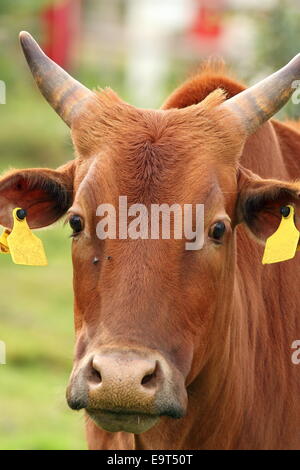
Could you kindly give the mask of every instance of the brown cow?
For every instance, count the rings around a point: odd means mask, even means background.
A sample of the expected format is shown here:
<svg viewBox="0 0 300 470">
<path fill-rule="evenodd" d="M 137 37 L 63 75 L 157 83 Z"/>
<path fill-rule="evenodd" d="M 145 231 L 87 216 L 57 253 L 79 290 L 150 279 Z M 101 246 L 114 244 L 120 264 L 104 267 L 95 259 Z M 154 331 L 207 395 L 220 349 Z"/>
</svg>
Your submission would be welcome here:
<svg viewBox="0 0 300 470">
<path fill-rule="evenodd" d="M 280 449 L 300 447 L 300 370 L 291 361 L 291 343 L 300 337 L 300 264 L 296 259 L 263 267 L 261 262 L 264 242 L 278 227 L 281 207 L 290 203 L 299 211 L 300 184 L 290 181 L 299 175 L 300 132 L 278 121 L 265 122 L 287 101 L 293 90 L 291 82 L 300 77 L 300 59 L 299 55 L 285 67 L 249 90 L 217 73 L 205 72 L 185 84 L 172 95 L 161 110 L 144 110 L 128 105 L 110 90 L 91 92 L 76 81 L 44 55 L 28 33 L 21 33 L 21 42 L 29 65 L 41 92 L 71 129 L 76 159 L 57 169 L 31 169 L 10 171 L 0 182 L 1 224 L 11 228 L 11 211 L 16 206 L 26 208 L 30 227 L 37 228 L 51 224 L 67 212 L 73 232 L 73 248 L 76 348 L 74 366 L 66 397 L 72 409 L 86 409 L 88 445 L 92 449 Z M 99 239 L 96 235 L 96 209 L 102 202 L 117 205 L 119 195 L 127 195 L 129 203 L 205 204 L 205 241 L 202 250 L 186 251 L 183 240 Z"/>
</svg>

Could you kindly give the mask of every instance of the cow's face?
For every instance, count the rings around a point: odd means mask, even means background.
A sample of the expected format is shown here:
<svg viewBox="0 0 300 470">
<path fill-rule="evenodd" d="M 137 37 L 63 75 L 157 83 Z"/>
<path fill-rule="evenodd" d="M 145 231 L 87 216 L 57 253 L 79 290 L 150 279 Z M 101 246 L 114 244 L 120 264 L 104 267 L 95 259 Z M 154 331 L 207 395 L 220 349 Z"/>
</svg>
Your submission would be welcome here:
<svg viewBox="0 0 300 470">
<path fill-rule="evenodd" d="M 254 114 L 252 100 L 241 92 L 240 102 L 229 100 L 225 107 L 222 93 L 216 92 L 199 105 L 179 110 L 152 111 L 139 110 L 124 103 L 111 92 L 91 93 L 46 59 L 31 38 L 26 35 L 21 38 L 28 61 L 44 95 L 71 128 L 77 159 L 56 170 L 23 170 L 9 173 L 0 181 L 0 223 L 10 228 L 12 208 L 21 207 L 27 210 L 29 225 L 34 228 L 49 225 L 66 213 L 73 232 L 73 250 L 76 342 L 74 367 L 67 393 L 68 404 L 75 409 L 85 408 L 98 425 L 110 431 L 142 432 L 153 426 L 162 415 L 178 419 L 185 414 L 187 403 L 187 387 L 200 373 L 212 354 L 214 347 L 214 330 L 222 331 L 225 344 L 230 321 L 229 313 L 233 290 L 235 253 L 234 234 L 236 225 L 241 222 L 246 224 L 256 237 L 264 241 L 278 226 L 280 205 L 298 202 L 299 186 L 274 180 L 263 180 L 238 166 L 238 160 L 247 135 L 271 115 L 269 110 Z M 111 204 L 119 217 L 119 196 L 127 196 L 127 205 L 142 204 L 150 210 L 152 204 L 204 204 L 204 243 L 200 250 L 186 250 L 186 239 L 168 239 L 100 238 L 97 229 L 100 218 L 98 209 L 103 204 Z M 273 113 L 284 100 L 279 93 L 280 103 L 274 104 Z"/>
<path fill-rule="evenodd" d="M 228 271 L 233 259 L 233 239 L 232 235 L 237 183 L 233 154 L 240 150 L 234 139 L 230 139 L 210 109 L 205 107 L 158 112 L 138 110 L 124 103 L 112 101 L 108 96 L 98 95 L 91 103 L 86 118 L 75 120 L 72 132 L 76 150 L 81 162 L 76 169 L 74 202 L 68 212 L 70 224 L 74 226 L 73 252 L 75 307 L 75 318 L 77 330 L 77 348 L 74 368 L 68 392 L 69 405 L 75 408 L 85 407 L 96 421 L 109 430 L 143 431 L 153 424 L 159 416 L 181 417 L 185 413 L 187 396 L 185 387 L 201 369 L 210 354 L 210 336 L 220 298 L 224 307 L 224 286 L 228 284 Z M 127 196 L 127 205 L 144 204 L 150 212 L 152 204 L 180 205 L 189 204 L 204 204 L 205 223 L 203 248 L 199 250 L 186 250 L 186 239 L 119 239 L 99 239 L 97 232 L 98 223 L 97 208 L 104 204 L 111 204 L 115 209 L 119 221 L 119 196 Z M 226 138 L 229 144 L 225 148 L 221 141 Z"/>
</svg>

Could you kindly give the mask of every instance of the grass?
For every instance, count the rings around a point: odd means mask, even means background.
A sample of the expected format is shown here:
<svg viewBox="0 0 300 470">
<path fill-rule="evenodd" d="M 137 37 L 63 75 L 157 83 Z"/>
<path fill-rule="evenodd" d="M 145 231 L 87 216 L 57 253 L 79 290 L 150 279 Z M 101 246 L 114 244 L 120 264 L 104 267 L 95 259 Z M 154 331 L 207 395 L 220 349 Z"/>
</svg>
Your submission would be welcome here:
<svg viewBox="0 0 300 470">
<path fill-rule="evenodd" d="M 1 294 L 0 301 L 0 338 L 6 343 L 7 353 L 7 365 L 0 365 L 0 449 L 85 449 L 83 414 L 70 411 L 65 401 L 65 389 L 72 366 L 73 337 L 72 290 L 72 273 L 70 257 L 70 241 L 67 235 L 67 228 L 58 227 L 50 231 L 39 232 L 39 236 L 43 239 L 49 262 L 49 267 L 30 267 L 13 265 L 9 255 L 2 255 L 0 261 Z"/>
</svg>

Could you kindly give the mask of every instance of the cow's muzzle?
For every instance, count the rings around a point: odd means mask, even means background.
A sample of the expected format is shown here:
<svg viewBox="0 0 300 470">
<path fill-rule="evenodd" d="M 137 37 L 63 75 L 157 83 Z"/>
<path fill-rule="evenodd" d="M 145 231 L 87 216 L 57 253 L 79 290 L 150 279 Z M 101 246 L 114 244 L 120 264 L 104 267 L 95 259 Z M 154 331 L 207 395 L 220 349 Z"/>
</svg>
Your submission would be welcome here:
<svg viewBox="0 0 300 470">
<path fill-rule="evenodd" d="M 88 414 L 99 427 L 111 432 L 122 431 L 134 433 L 144 432 L 155 425 L 160 416 L 168 416 L 174 418 L 180 418 L 184 416 L 187 402 L 187 396 L 183 377 L 175 367 L 171 365 L 158 353 L 150 350 L 122 348 L 110 348 L 101 349 L 95 354 L 86 359 L 85 363 L 74 369 L 67 392 L 67 399 L 69 406 L 73 409 L 85 408 Z"/>
</svg>

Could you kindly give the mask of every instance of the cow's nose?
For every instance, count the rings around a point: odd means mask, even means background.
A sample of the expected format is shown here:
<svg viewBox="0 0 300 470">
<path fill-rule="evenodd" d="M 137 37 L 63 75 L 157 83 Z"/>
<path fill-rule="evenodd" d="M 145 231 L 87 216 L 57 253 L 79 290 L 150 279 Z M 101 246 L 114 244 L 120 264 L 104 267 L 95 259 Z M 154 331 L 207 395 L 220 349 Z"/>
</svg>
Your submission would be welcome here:
<svg viewBox="0 0 300 470">
<path fill-rule="evenodd" d="M 141 395 L 145 394 L 148 397 L 155 393 L 159 384 L 159 365 L 157 360 L 140 358 L 136 355 L 128 354 L 98 354 L 94 356 L 91 365 L 91 374 L 88 379 L 90 390 L 92 392 L 99 392 L 102 396 L 106 393 L 113 393 L 116 389 L 125 399 L 125 395 L 134 394 Z"/>
<path fill-rule="evenodd" d="M 94 386 L 107 387 L 110 383 L 114 384 L 117 383 L 121 387 L 125 387 L 129 386 L 141 391 L 145 388 L 156 388 L 157 383 L 158 361 L 149 359 L 131 358 L 127 361 L 126 358 L 112 356 L 112 357 L 103 354 L 94 356 L 92 363 L 92 374 L 90 380 L 91 385 Z"/>
<path fill-rule="evenodd" d="M 145 412 L 153 407 L 153 401 L 155 396 L 161 387 L 163 382 L 163 373 L 158 359 L 149 357 L 140 357 L 137 353 L 131 352 L 122 353 L 118 352 L 106 352 L 95 355 L 90 363 L 90 369 L 87 377 L 90 403 L 98 408 L 117 411 L 120 410 L 140 411 L 141 409 Z"/>
</svg>

